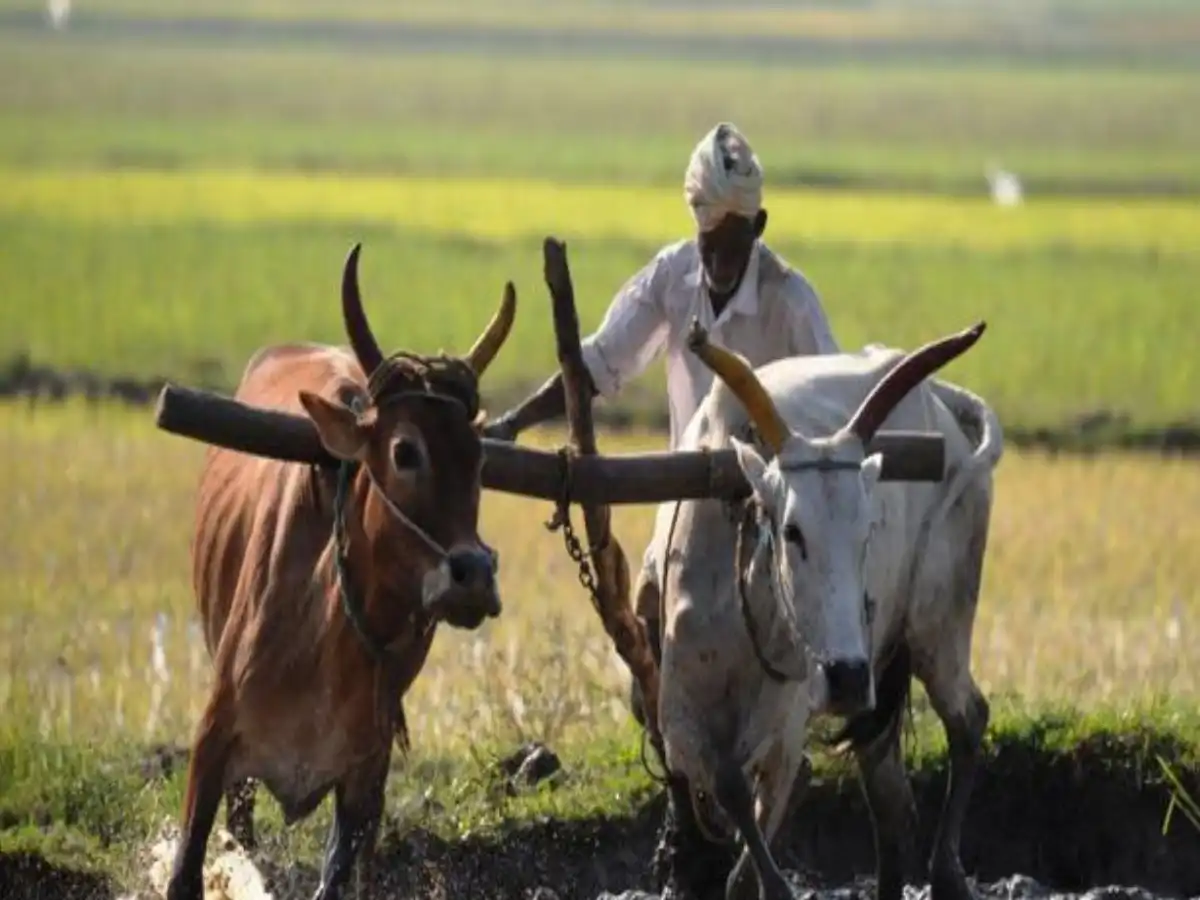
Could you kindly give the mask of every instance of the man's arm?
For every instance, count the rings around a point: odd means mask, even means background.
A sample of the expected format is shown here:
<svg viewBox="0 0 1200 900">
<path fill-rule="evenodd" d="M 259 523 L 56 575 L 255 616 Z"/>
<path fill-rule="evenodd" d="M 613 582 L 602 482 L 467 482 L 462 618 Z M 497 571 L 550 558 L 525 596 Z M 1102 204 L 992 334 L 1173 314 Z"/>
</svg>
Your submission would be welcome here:
<svg viewBox="0 0 1200 900">
<path fill-rule="evenodd" d="M 582 352 L 592 396 L 614 396 L 626 382 L 637 377 L 661 350 L 665 343 L 667 327 L 663 306 L 664 269 L 661 257 L 656 257 L 625 284 L 614 299 L 597 331 L 582 342 Z M 555 373 L 531 396 L 484 429 L 485 436 L 512 441 L 521 432 L 533 426 L 565 415 L 565 396 L 561 373 Z"/>
<path fill-rule="evenodd" d="M 508 440 L 513 440 L 521 432 L 537 424 L 564 416 L 565 412 L 565 394 L 562 375 L 560 371 L 552 376 L 533 394 L 518 406 L 503 415 L 484 429 L 485 436 Z M 598 392 L 588 373 L 588 386 L 592 397 L 597 396 Z"/>
</svg>

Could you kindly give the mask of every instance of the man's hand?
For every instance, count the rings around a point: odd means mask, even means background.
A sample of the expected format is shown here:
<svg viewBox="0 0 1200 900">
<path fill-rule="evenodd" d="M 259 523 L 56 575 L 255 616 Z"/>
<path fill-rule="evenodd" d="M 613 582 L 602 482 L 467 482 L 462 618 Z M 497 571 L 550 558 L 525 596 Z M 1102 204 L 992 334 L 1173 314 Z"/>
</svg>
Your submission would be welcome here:
<svg viewBox="0 0 1200 900">
<path fill-rule="evenodd" d="M 482 433 L 483 437 L 506 442 L 514 442 L 519 435 L 519 431 L 516 427 L 513 415 L 506 413 L 494 421 L 484 426 Z"/>
</svg>

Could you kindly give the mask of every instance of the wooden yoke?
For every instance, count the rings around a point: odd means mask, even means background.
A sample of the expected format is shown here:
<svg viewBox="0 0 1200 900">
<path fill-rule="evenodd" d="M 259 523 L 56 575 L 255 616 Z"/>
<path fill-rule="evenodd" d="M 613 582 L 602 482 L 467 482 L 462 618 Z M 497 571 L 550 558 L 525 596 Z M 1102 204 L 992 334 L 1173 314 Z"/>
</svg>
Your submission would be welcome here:
<svg viewBox="0 0 1200 900">
<path fill-rule="evenodd" d="M 606 631 L 640 687 L 645 711 L 646 730 L 656 748 L 661 748 L 658 725 L 659 673 L 644 626 L 634 612 L 631 602 L 631 583 L 628 562 L 620 544 L 611 531 L 611 511 L 608 505 L 588 504 L 583 506 L 585 526 L 595 580 L 592 599 Z M 578 319 L 565 244 L 553 238 L 544 241 L 544 276 L 552 299 L 557 355 L 561 368 L 570 441 L 568 464 L 573 456 L 595 456 L 597 452 L 592 411 L 592 394 L 589 377 L 583 361 Z M 549 526 L 552 530 L 562 527 L 569 528 L 570 477 L 568 472 L 564 505 Z M 572 536 L 567 532 L 568 550 Z"/>
</svg>

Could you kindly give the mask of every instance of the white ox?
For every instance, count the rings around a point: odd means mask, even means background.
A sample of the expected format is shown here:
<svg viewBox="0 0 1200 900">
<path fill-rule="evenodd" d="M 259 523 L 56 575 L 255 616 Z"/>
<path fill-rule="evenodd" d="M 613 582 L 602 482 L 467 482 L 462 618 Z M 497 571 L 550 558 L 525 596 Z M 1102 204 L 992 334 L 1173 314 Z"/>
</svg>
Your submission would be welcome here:
<svg viewBox="0 0 1200 900">
<path fill-rule="evenodd" d="M 934 900 L 962 900 L 971 896 L 959 859 L 959 840 L 989 709 L 970 672 L 971 640 L 992 505 L 992 474 L 1003 452 L 1003 437 L 997 417 L 984 401 L 962 388 L 926 377 L 970 347 L 984 330 L 982 324 L 908 354 L 874 345 L 859 353 L 789 358 L 752 371 L 741 357 L 707 343 L 705 332 L 694 325 L 689 345 L 718 376 L 683 437 L 682 449 L 734 447 L 753 494 L 744 505 L 706 499 L 667 505 L 654 535 L 657 549 L 666 549 L 659 721 L 671 791 L 668 890 L 687 893 L 713 853 L 694 843 L 717 821 L 735 825 L 744 846 L 727 884 L 727 898 L 759 896 L 773 900 L 792 896 L 769 850 L 802 767 L 807 780 L 804 746 L 809 717 L 827 713 L 848 718 L 842 737 L 855 749 L 875 832 L 879 899 L 899 900 L 907 876 L 922 873 L 915 855 L 916 811 L 900 751 L 899 728 L 913 673 L 922 681 L 948 736 L 952 773 L 928 869 Z M 889 429 L 939 432 L 945 439 L 946 476 L 940 483 L 880 482 L 881 457 L 863 455 L 871 436 L 884 424 Z M 749 436 L 752 423 L 767 457 L 736 435 Z"/>
</svg>

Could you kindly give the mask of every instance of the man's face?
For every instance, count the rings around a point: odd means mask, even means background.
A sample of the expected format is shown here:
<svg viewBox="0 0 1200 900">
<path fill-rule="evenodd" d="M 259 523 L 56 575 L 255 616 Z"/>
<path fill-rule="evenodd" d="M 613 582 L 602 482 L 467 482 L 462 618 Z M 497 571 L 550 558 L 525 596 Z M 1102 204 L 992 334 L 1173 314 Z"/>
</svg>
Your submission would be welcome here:
<svg viewBox="0 0 1200 900">
<path fill-rule="evenodd" d="M 753 219 L 729 213 L 714 230 L 700 233 L 698 238 L 699 248 L 710 294 L 719 298 L 728 298 L 736 292 L 743 276 L 756 240 L 762 235 L 766 222 L 766 210 L 760 210 Z"/>
</svg>

